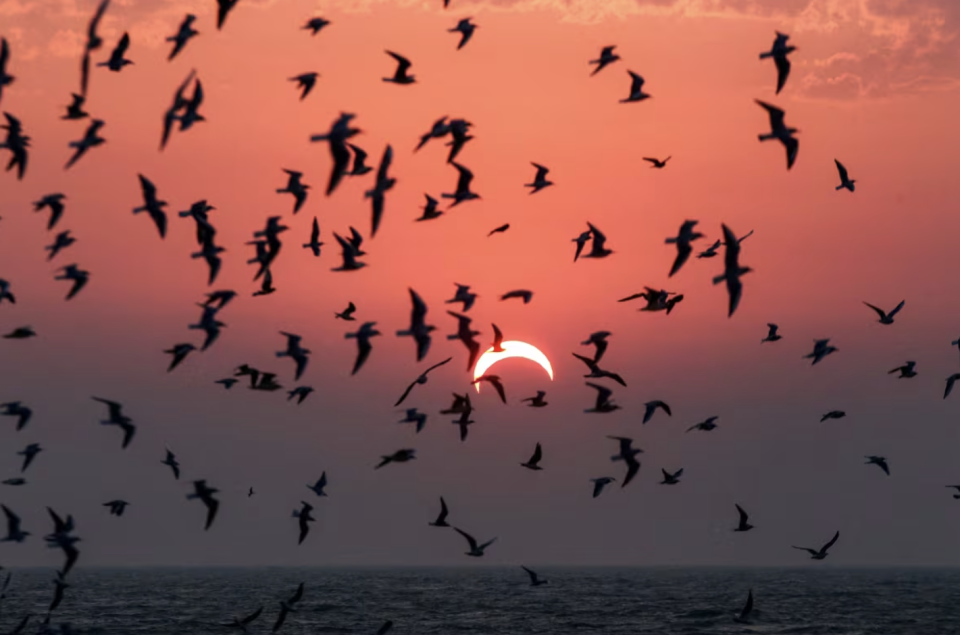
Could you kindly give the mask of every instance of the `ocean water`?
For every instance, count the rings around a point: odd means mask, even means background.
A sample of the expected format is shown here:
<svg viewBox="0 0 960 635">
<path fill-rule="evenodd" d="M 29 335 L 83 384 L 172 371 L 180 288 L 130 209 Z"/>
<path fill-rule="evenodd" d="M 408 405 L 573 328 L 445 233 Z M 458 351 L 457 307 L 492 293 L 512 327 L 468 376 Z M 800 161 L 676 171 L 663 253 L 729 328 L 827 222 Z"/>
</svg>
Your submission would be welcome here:
<svg viewBox="0 0 960 635">
<path fill-rule="evenodd" d="M 386 619 L 395 622 L 391 634 L 561 635 L 579 633 L 679 635 L 683 634 L 960 635 L 960 571 L 935 569 L 731 568 L 542 568 L 537 571 L 550 583 L 533 589 L 521 568 L 480 567 L 476 568 L 312 569 L 278 568 L 196 569 L 161 568 L 125 569 L 80 568 L 70 573 L 70 586 L 51 623 L 69 622 L 78 633 L 129 635 L 205 635 L 232 632 L 220 625 L 264 607 L 262 615 L 247 628 L 250 633 L 270 633 L 279 612 L 279 601 L 293 594 L 301 580 L 306 586 L 299 610 L 290 614 L 279 632 L 287 635 L 329 633 L 374 635 Z M 24 632 L 36 633 L 52 597 L 52 572 L 47 569 L 16 569 L 0 611 L 0 633 L 8 633 L 27 612 L 39 616 Z M 748 625 L 734 622 L 751 587 L 755 595 L 755 612 Z"/>
</svg>

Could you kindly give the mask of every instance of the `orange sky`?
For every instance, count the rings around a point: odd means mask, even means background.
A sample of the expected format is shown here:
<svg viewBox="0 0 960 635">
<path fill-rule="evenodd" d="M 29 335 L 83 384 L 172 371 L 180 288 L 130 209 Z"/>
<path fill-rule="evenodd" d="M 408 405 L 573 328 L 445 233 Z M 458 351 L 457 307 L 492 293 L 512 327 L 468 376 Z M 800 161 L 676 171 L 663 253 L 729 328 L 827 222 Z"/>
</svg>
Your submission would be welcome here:
<svg viewBox="0 0 960 635">
<path fill-rule="evenodd" d="M 943 378 L 959 369 L 950 341 L 960 337 L 955 163 L 958 62 L 945 45 L 960 27 L 951 4 L 818 1 L 726 3 L 735 10 L 712 16 L 710 2 L 608 3 L 625 15 L 590 14 L 604 3 L 570 2 L 565 11 L 499 2 L 366 3 L 367 10 L 344 12 L 342 3 L 242 0 L 219 33 L 208 2 L 113 2 L 104 24 L 104 59 L 124 29 L 131 33 L 130 66 L 118 74 L 94 69 L 87 110 L 104 121 L 106 142 L 64 173 L 68 142 L 80 138 L 87 123 L 58 120 L 79 79 L 79 39 L 95 2 L 74 0 L 0 0 L 0 33 L 11 42 L 13 84 L 5 89 L 0 109 L 19 116 L 33 144 L 26 179 L 0 174 L 0 277 L 11 281 L 18 304 L 0 306 L 0 331 L 30 323 L 40 338 L 0 344 L 1 399 L 31 403 L 37 414 L 28 431 L 0 430 L 9 451 L 0 468 L 14 475 L 21 446 L 36 440 L 45 446 L 27 488 L 0 492 L 31 526 L 46 522 L 43 505 L 63 506 L 83 520 L 91 563 L 460 563 L 460 543 L 422 535 L 441 493 L 475 532 L 502 536 L 491 562 L 622 562 L 621 548 L 646 543 L 624 563 L 772 564 L 797 561 L 786 545 L 842 528 L 853 537 L 836 555 L 837 563 L 960 563 L 953 539 L 960 524 L 942 485 L 957 479 L 952 451 L 960 397 L 941 401 Z M 443 339 L 456 325 L 444 312 L 455 282 L 470 284 L 481 298 L 470 314 L 486 343 L 495 321 L 507 337 L 535 343 L 554 361 L 555 383 L 523 360 L 501 365 L 509 407 L 484 390 L 469 441 L 461 445 L 440 407 L 468 386 L 461 344 Z M 344 111 L 357 112 L 358 143 L 376 164 L 387 142 L 394 147 L 393 188 L 377 238 L 365 242 L 367 269 L 333 274 L 340 258 L 332 232 L 369 231 L 368 177 L 347 179 L 330 198 L 322 196 L 330 166 L 326 146 L 307 142 Z M 217 287 L 242 293 L 220 316 L 228 325 L 217 344 L 167 376 L 163 348 L 198 337 L 185 326 L 198 318 L 207 267 L 188 255 L 195 250 L 193 221 L 175 214 L 204 197 L 217 208 L 209 215 L 227 252 Z M 740 262 L 751 267 L 740 309 L 727 320 L 725 291 L 710 282 L 723 260 L 693 260 L 667 282 L 674 251 L 663 242 L 689 217 L 713 242 L 724 222 L 745 240 Z M 273 356 L 284 345 L 278 329 L 301 334 L 314 355 L 303 382 L 318 389 L 299 409 L 275 395 L 221 390 L 211 383 L 242 362 L 276 371 L 292 388 L 291 363 Z M 475 173 L 474 190 L 482 196 L 429 223 L 415 223 L 424 197 L 454 190 L 456 176 L 439 141 L 413 154 L 418 138 L 442 114 L 471 120 L 475 137 L 458 158 Z M 630 386 L 613 394 L 625 410 L 603 417 L 581 414 L 594 398 L 571 351 L 594 330 L 613 331 L 604 367 L 622 374 Z M 224 526 L 219 537 L 198 535 L 199 513 L 157 464 L 167 443 L 179 453 L 187 478 L 207 478 L 224 492 Z M 205 86 L 205 121 L 158 150 L 162 116 L 177 86 L 193 67 Z M 255 299 L 248 239 L 274 214 L 291 227 L 273 270 L 278 293 Z M 287 516 L 323 468 L 332 481 L 322 516 L 323 545 L 296 551 Z M 632 436 L 647 450 L 639 482 L 591 501 L 588 478 L 619 474 L 606 433 Z M 456 361 L 416 391 L 410 403 L 431 414 L 423 434 L 398 425 L 392 402 L 421 369 L 452 354 Z M 430 355 L 418 367 L 410 340 L 392 336 L 409 320 L 408 286 L 424 297 L 437 330 Z M 142 428 L 130 450 L 120 455 L 113 433 L 99 429 L 91 393 L 122 401 Z M 350 378 L 355 346 L 332 313 L 355 301 L 358 321 L 374 320 L 383 333 L 363 371 Z M 58 232 L 68 228 L 79 241 L 47 264 L 46 214 L 33 214 L 30 202 L 56 190 L 69 196 Z M 769 124 L 755 97 L 783 107 L 801 142 L 797 165 L 788 173 L 781 145 L 756 141 Z M 169 235 L 161 242 L 148 218 L 129 211 L 141 203 L 136 173 L 148 175 L 168 203 Z M 682 292 L 686 300 L 668 317 L 614 302 L 648 285 Z M 794 73 L 779 97 L 772 63 L 756 59 L 772 43 L 775 28 L 792 33 Z M 766 530 L 747 546 L 725 535 L 735 501 L 755 508 Z M 572 242 L 589 220 L 605 232 L 613 256 L 574 263 Z M 174 32 L 186 9 L 197 12 L 200 35 L 170 64 L 159 39 Z M 90 285 L 68 304 L 54 270 L 73 261 L 92 273 Z M 281 168 L 298 169 L 313 188 L 302 212 L 292 217 Z M 418 83 L 400 87 L 380 81 L 395 68 L 384 48 L 410 57 Z M 387 474 L 370 470 L 378 455 L 415 446 L 422 458 Z M 540 440 L 551 468 L 533 478 L 514 469 Z M 671 402 L 675 416 L 640 427 L 642 403 L 653 398 Z M 125 528 L 99 512 L 98 504 L 119 496 L 134 502 Z M 800 359 L 823 336 L 842 350 L 814 369 Z M 630 86 L 627 68 L 643 75 L 652 100 L 620 105 Z M 0 552 L 11 563 L 49 561 L 39 543 Z M 623 59 L 592 78 L 587 61 L 613 43 Z M 529 197 L 530 161 L 545 164 L 555 185 Z M 863 300 L 889 308 L 908 301 L 893 327 L 879 326 Z M 863 454 L 886 454 L 896 477 L 885 481 L 861 464 Z M 319 260 L 300 248 L 316 215 L 326 244 Z M 311 70 L 322 75 L 313 93 L 302 103 L 289 77 Z M 469 14 L 480 27 L 463 51 L 448 28 Z M 908 359 L 918 360 L 919 378 L 898 382 L 884 372 Z M 688 468 L 680 489 L 656 486 L 660 468 Z M 846 163 L 858 191 L 836 191 L 835 157 Z M 683 429 L 717 413 L 720 429 L 702 438 Z M 545 388 L 551 406 L 536 412 L 517 401 Z M 298 28 L 314 14 L 333 22 L 315 38 Z M 496 298 L 518 287 L 535 291 L 531 305 Z M 171 521 L 148 548 L 139 541 L 165 513 Z M 779 324 L 785 340 L 760 346 L 768 320 Z M 834 408 L 849 412 L 845 420 L 820 425 L 818 416 Z M 665 170 L 650 170 L 642 156 L 674 157 Z M 360 529 L 398 517 L 394 534 Z M 248 503 L 241 495 L 251 483 L 264 495 Z M 505 222 L 511 230 L 487 239 L 487 232 Z M 247 556 L 250 540 L 269 543 Z"/>
</svg>

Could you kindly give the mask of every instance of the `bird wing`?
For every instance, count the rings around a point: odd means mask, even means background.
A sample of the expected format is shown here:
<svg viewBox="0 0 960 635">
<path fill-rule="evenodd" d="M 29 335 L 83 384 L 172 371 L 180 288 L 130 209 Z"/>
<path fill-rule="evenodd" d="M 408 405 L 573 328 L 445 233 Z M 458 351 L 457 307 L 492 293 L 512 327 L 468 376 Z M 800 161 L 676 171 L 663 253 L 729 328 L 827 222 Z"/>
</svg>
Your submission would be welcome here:
<svg viewBox="0 0 960 635">
<path fill-rule="evenodd" d="M 888 317 L 892 318 L 895 315 L 903 308 L 905 304 L 905 300 L 902 300 L 895 308 L 888 313 Z"/>
<path fill-rule="evenodd" d="M 532 455 L 528 463 L 535 464 L 539 462 L 542 458 L 542 448 L 540 443 L 538 442 Z"/>
<path fill-rule="evenodd" d="M 787 166 L 789 170 L 795 162 L 799 146 L 799 142 L 796 138 L 791 136 L 783 142 L 787 153 Z"/>
<path fill-rule="evenodd" d="M 864 301 L 863 303 L 867 306 L 875 311 L 879 315 L 881 319 L 885 317 L 887 317 L 887 315 L 883 310 L 878 307 Z"/>
<path fill-rule="evenodd" d="M 777 88 L 776 93 L 779 94 L 786 82 L 790 72 L 791 64 L 788 58 L 784 55 L 779 55 L 774 57 L 774 61 L 778 72 Z"/>
<path fill-rule="evenodd" d="M 100 21 L 109 5 L 110 0 L 102 0 L 95 13 L 88 24 L 87 35 L 88 40 L 87 45 L 88 49 L 91 41 L 97 39 L 96 31 Z"/>
<path fill-rule="evenodd" d="M 839 173 L 842 182 L 848 182 L 848 174 L 844 165 L 835 159 L 835 163 Z"/>
<path fill-rule="evenodd" d="M 839 531 L 837 531 L 832 539 L 821 548 L 820 553 L 824 553 L 832 546 L 836 543 L 839 537 Z"/>
<path fill-rule="evenodd" d="M 464 537 L 468 542 L 471 550 L 476 550 L 478 545 L 476 541 L 472 536 L 460 529 L 454 526 L 455 531 Z"/>
<path fill-rule="evenodd" d="M 261 614 L 263 610 L 262 606 L 253 613 L 247 616 L 241 620 L 241 624 L 245 625 L 249 624 L 258 618 Z"/>
<path fill-rule="evenodd" d="M 448 357 L 448 358 L 430 367 L 424 371 L 424 375 L 435 369 L 448 363 L 452 360 L 452 357 Z"/>
<path fill-rule="evenodd" d="M 409 394 L 413 388 L 418 382 L 414 381 L 409 385 L 398 400 L 394 405 L 395 407 L 400 405 L 406 398 Z"/>
<path fill-rule="evenodd" d="M 740 504 L 734 504 L 738 512 L 741 524 L 746 523 L 749 517 L 747 513 L 738 505 Z"/>
<path fill-rule="evenodd" d="M 121 38 L 118 43 L 114 52 L 118 58 L 122 59 L 123 55 L 129 47 L 130 43 L 130 37 L 128 32 L 124 32 L 123 36 Z"/>
</svg>

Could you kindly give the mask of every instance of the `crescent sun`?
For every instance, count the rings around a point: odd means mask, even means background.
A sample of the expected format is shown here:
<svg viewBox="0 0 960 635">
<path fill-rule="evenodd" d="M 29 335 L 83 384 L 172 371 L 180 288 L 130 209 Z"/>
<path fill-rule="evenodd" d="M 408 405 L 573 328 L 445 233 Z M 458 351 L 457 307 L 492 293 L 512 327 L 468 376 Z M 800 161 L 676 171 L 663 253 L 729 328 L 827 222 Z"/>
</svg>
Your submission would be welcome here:
<svg viewBox="0 0 960 635">
<path fill-rule="evenodd" d="M 535 362 L 544 369 L 552 381 L 554 376 L 552 367 L 546 355 L 533 345 L 520 341 L 504 341 L 500 344 L 504 352 L 494 352 L 492 346 L 478 358 L 474 372 L 474 380 L 485 374 L 488 369 L 498 362 L 504 359 L 519 357 Z M 475 386 L 478 393 L 480 392 L 480 381 Z"/>
</svg>

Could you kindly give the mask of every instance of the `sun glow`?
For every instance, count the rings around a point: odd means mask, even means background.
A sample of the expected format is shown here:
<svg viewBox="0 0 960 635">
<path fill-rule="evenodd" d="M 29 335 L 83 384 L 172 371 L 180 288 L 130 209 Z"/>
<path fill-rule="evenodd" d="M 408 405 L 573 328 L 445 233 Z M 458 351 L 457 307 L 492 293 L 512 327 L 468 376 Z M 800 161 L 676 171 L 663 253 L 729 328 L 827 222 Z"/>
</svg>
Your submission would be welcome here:
<svg viewBox="0 0 960 635">
<path fill-rule="evenodd" d="M 503 341 L 501 345 L 504 350 L 503 352 L 494 352 L 492 347 L 482 354 L 475 365 L 474 380 L 485 374 L 488 369 L 498 362 L 504 359 L 517 357 L 527 359 L 536 363 L 544 369 L 552 381 L 554 376 L 551 364 L 545 354 L 533 345 L 519 341 Z M 478 393 L 480 392 L 480 381 L 474 385 Z"/>
</svg>

